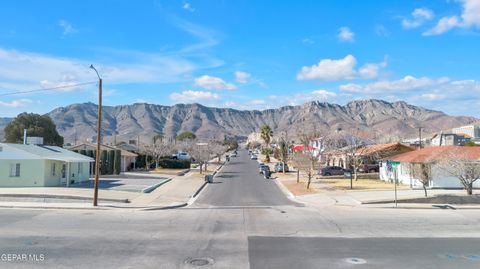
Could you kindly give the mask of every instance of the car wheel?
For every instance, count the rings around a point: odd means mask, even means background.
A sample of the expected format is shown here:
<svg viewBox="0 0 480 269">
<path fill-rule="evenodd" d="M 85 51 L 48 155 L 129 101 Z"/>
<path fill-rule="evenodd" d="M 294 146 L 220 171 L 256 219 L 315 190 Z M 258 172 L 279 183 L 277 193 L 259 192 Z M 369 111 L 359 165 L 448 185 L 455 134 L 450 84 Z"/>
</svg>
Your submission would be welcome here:
<svg viewBox="0 0 480 269">
<path fill-rule="evenodd" d="M 375 173 L 377 171 L 373 169 L 372 169 L 368 172 L 371 173 Z"/>
<path fill-rule="evenodd" d="M 331 173 L 327 172 L 326 174 L 325 172 L 325 176 L 331 176 Z"/>
</svg>

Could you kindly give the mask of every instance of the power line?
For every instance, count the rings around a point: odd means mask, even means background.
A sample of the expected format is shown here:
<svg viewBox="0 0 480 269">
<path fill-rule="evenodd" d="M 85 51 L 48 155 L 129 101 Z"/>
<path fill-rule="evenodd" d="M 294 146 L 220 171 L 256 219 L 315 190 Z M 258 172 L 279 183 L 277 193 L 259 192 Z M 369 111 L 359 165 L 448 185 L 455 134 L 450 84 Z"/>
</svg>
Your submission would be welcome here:
<svg viewBox="0 0 480 269">
<path fill-rule="evenodd" d="M 12 92 L 8 93 L 0 94 L 0 98 L 2 96 L 6 96 L 22 94 L 38 92 L 46 91 L 50 91 L 60 89 L 75 87 L 80 86 L 88 85 L 98 83 L 95 81 L 91 82 L 87 82 L 75 84 L 59 86 L 55 87 L 38 89 L 33 90 L 23 91 Z"/>
</svg>

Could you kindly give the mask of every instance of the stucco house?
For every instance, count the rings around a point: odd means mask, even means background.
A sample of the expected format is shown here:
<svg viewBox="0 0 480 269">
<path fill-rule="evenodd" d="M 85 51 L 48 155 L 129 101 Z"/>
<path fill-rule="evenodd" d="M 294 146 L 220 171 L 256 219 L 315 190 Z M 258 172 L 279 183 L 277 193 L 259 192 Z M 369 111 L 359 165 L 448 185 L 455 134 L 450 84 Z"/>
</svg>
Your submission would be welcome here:
<svg viewBox="0 0 480 269">
<path fill-rule="evenodd" d="M 109 151 L 114 150 L 120 150 L 121 154 L 121 161 L 120 172 L 125 172 L 134 167 L 134 164 L 138 155 L 132 152 L 125 150 L 124 149 L 106 145 L 101 145 L 101 150 Z M 72 150 L 96 150 L 96 144 L 84 143 L 70 147 L 69 149 Z"/>
<path fill-rule="evenodd" d="M 90 176 L 90 163 L 94 161 L 92 158 L 55 146 L 51 146 L 28 144 L 18 144 L 0 143 L 0 187 L 40 187 L 69 186 L 70 184 L 89 180 Z"/>
<path fill-rule="evenodd" d="M 355 150 L 355 156 L 363 158 L 363 163 L 368 164 L 375 164 L 381 159 L 386 157 L 395 155 L 406 152 L 414 151 L 415 149 L 409 146 L 399 143 L 389 143 L 385 144 L 376 144 L 368 145 L 359 148 Z M 350 159 L 352 154 L 351 150 L 345 149 L 340 149 L 328 152 L 325 155 L 326 160 L 325 161 L 326 165 L 331 166 L 339 166 L 346 169 L 350 169 Z"/>
<path fill-rule="evenodd" d="M 459 158 L 474 162 L 478 161 L 480 166 L 480 147 L 443 146 L 429 147 L 385 158 L 381 161 L 379 171 L 381 180 L 390 181 L 394 181 L 395 171 L 394 165 L 391 162 L 398 162 L 396 169 L 399 183 L 410 185 L 411 188 L 423 188 L 422 184 L 418 178 L 414 171 L 416 165 L 425 165 L 423 169 L 427 169 L 429 177 L 428 188 L 464 188 L 458 178 L 446 175 L 441 172 L 441 167 L 439 162 L 446 158 Z M 473 188 L 480 188 L 480 179 L 473 183 Z"/>
</svg>

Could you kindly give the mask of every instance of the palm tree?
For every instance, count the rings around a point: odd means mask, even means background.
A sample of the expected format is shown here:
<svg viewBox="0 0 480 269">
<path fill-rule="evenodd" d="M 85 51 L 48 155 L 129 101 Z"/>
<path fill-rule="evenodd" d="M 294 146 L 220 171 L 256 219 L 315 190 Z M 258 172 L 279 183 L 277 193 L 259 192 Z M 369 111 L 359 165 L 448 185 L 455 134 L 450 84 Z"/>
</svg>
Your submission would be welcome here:
<svg viewBox="0 0 480 269">
<path fill-rule="evenodd" d="M 263 125 L 261 128 L 261 137 L 264 141 L 266 145 L 267 149 L 268 148 L 270 144 L 271 138 L 273 136 L 273 132 L 269 125 Z M 266 155 L 265 158 L 266 162 L 270 162 L 269 152 L 268 150 L 263 153 Z"/>
</svg>

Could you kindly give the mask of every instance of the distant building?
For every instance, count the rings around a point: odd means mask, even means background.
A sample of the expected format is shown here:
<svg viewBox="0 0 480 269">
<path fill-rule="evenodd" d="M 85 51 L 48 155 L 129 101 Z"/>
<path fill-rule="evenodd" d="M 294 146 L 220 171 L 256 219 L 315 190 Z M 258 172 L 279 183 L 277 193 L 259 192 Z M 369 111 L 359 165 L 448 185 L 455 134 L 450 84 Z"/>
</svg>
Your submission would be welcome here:
<svg viewBox="0 0 480 269">
<path fill-rule="evenodd" d="M 480 138 L 480 126 L 474 125 L 467 125 L 469 126 L 464 126 L 456 128 L 453 128 L 452 131 L 453 134 L 464 134 L 472 138 Z"/>
<path fill-rule="evenodd" d="M 433 136 L 430 142 L 431 147 L 432 146 L 464 146 L 467 142 L 471 141 L 469 140 L 472 138 L 465 134 L 445 133 L 441 133 Z"/>
<path fill-rule="evenodd" d="M 51 146 L 28 144 L 18 144 L 0 143 L 0 187 L 45 187 L 68 186 L 72 183 L 76 183 L 89 180 L 90 176 L 90 164 L 94 161 L 92 158 L 55 146 Z"/>
</svg>

